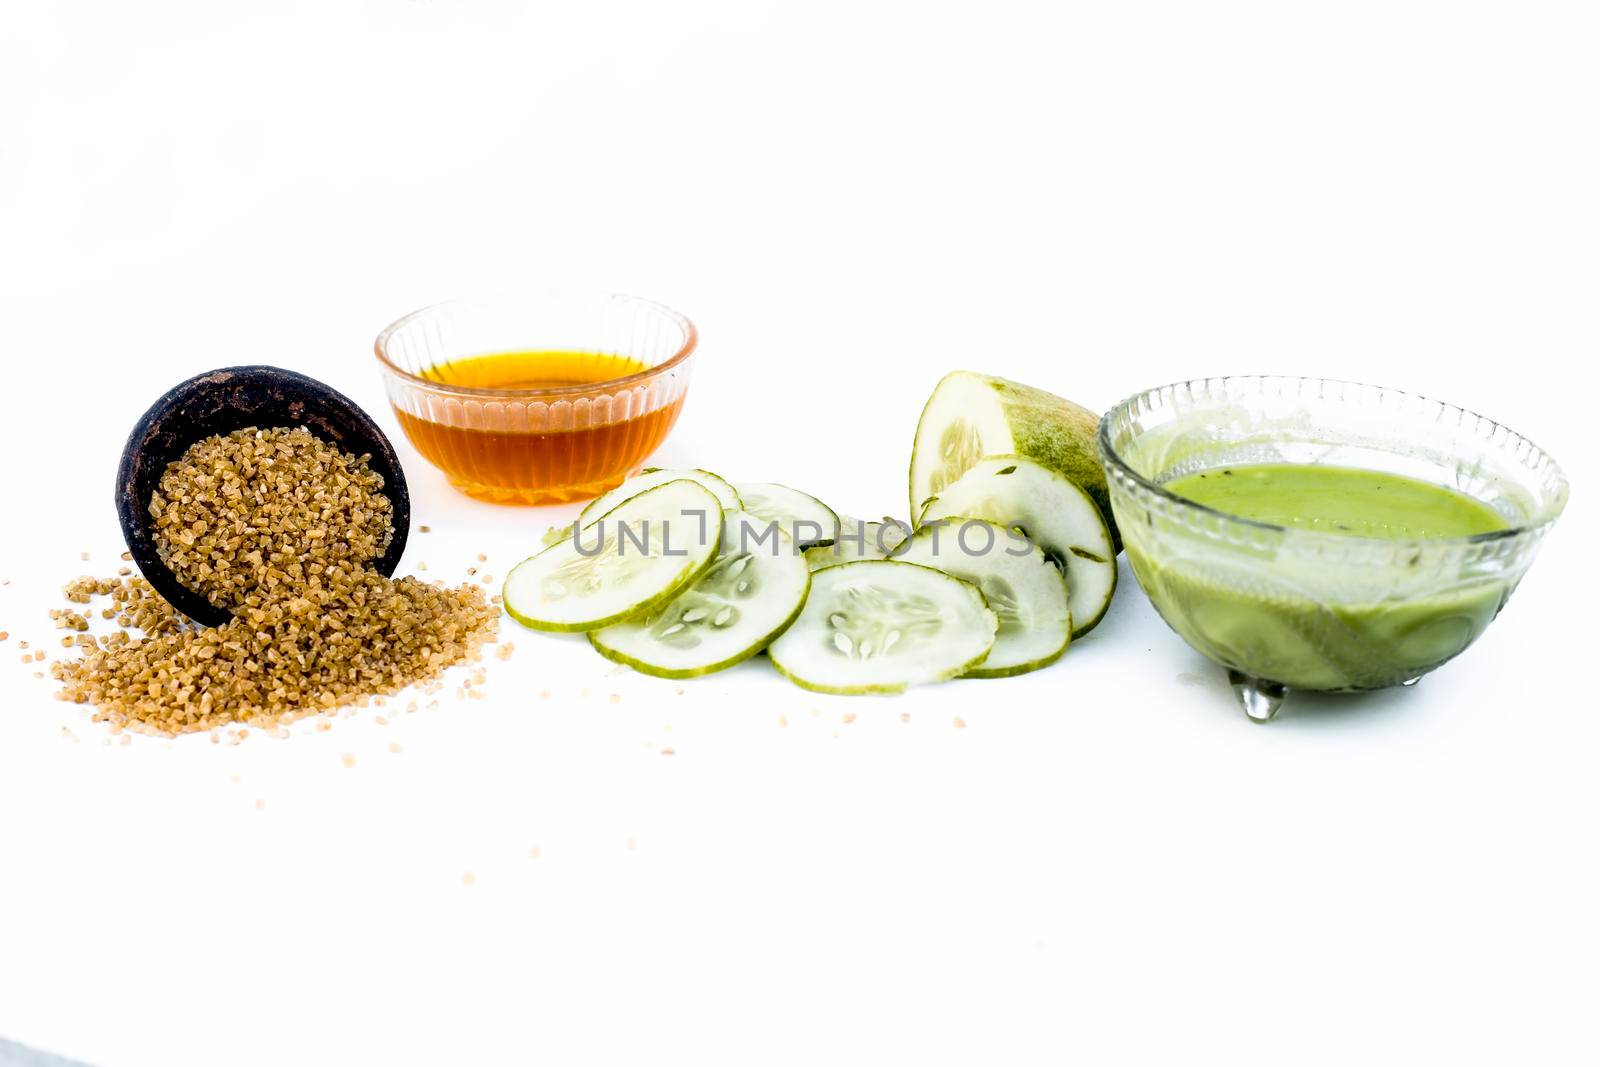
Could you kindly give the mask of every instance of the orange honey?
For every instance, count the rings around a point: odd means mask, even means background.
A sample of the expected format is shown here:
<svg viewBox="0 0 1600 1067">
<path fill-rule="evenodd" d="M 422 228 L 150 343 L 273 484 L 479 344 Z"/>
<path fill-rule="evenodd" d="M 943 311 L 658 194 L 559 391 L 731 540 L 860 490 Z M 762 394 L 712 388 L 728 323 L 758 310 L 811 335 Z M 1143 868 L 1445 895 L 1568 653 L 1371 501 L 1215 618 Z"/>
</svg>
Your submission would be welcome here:
<svg viewBox="0 0 1600 1067">
<path fill-rule="evenodd" d="M 425 415 L 394 408 L 405 434 L 422 455 L 445 473 L 453 485 L 476 498 L 499 502 L 539 504 L 584 499 L 616 486 L 659 446 L 677 419 L 684 399 L 681 390 L 657 406 L 646 401 L 643 390 L 605 389 L 603 383 L 652 369 L 646 363 L 623 355 L 567 350 L 528 350 L 473 356 L 427 367 L 419 376 L 442 385 L 476 389 L 514 391 L 597 386 L 593 389 L 533 398 L 511 396 L 455 399 L 433 405 Z"/>
</svg>

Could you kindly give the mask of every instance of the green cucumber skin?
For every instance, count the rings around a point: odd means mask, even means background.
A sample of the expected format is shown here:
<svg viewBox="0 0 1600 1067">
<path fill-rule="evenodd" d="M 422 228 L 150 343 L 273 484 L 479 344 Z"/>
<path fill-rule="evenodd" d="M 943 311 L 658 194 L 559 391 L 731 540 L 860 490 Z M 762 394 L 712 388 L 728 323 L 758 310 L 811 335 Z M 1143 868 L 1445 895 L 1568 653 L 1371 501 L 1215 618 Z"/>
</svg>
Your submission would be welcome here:
<svg viewBox="0 0 1600 1067">
<path fill-rule="evenodd" d="M 959 677 L 975 679 L 994 679 L 1012 677 L 1030 673 L 1051 666 L 1064 656 L 1071 644 L 1071 638 L 1069 634 L 1069 640 L 1051 655 L 1042 659 L 1005 668 L 995 668 L 991 669 L 980 666 L 967 671 Z"/>
<path fill-rule="evenodd" d="M 959 374 L 981 380 L 997 394 L 1013 437 L 1011 451 L 1055 470 L 1085 489 L 1099 510 L 1112 539 L 1113 551 L 1120 553 L 1123 545 L 1113 517 L 1108 484 L 1096 443 L 1100 417 L 1088 409 L 1045 390 L 990 375 L 958 370 L 946 375 L 942 382 Z M 912 500 L 913 518 L 922 508 L 923 502 Z M 932 401 L 932 393 L 923 415 Z M 920 437 L 921 418 L 917 428 Z"/>
<path fill-rule="evenodd" d="M 701 677 L 727 669 L 763 653 L 770 644 L 787 631 L 803 611 L 810 588 L 810 575 L 808 571 L 805 591 L 788 617 L 771 632 L 746 651 L 725 661 L 699 668 L 676 670 L 659 668 L 605 647 L 598 642 L 596 633 L 591 632 L 586 635 L 592 648 L 604 658 L 650 676 L 678 680 Z"/>
<path fill-rule="evenodd" d="M 849 696 L 868 695 L 894 695 L 904 693 L 908 688 L 907 684 L 872 686 L 842 687 L 817 685 L 800 679 L 787 671 L 774 660 L 773 667 L 784 677 L 797 686 L 808 691 L 831 695 Z M 938 677 L 918 684 L 923 685 L 935 684 L 956 678 L 974 676 L 973 672 L 979 668 L 988 655 L 988 649 L 968 663 Z"/>
<path fill-rule="evenodd" d="M 877 686 L 845 687 L 820 686 L 800 679 L 787 671 L 769 656 L 769 660 L 780 675 L 800 688 L 813 692 L 831 695 L 850 696 L 873 695 L 894 695 L 903 693 L 909 687 L 905 684 Z"/>
<path fill-rule="evenodd" d="M 1084 489 L 1097 506 L 1110 534 L 1114 550 L 1121 553 L 1121 540 L 1112 513 L 1107 479 L 1099 457 L 1096 441 L 1101 416 L 1078 404 L 1040 389 L 996 377 L 989 377 L 989 384 L 1001 398 L 1014 439 L 1013 451 L 1054 469 Z"/>
</svg>

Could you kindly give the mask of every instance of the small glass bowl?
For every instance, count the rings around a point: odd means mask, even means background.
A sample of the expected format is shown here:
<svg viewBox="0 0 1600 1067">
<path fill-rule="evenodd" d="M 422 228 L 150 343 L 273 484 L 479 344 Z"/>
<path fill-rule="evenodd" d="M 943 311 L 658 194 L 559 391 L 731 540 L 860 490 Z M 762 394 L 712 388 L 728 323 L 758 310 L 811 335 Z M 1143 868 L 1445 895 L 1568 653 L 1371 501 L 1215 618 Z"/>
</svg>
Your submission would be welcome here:
<svg viewBox="0 0 1600 1067">
<path fill-rule="evenodd" d="M 1142 392 L 1111 409 L 1099 426 L 1099 444 L 1115 515 L 1131 568 L 1163 619 L 1196 650 L 1226 668 L 1247 714 L 1258 722 L 1272 719 L 1288 689 L 1351 691 L 1411 683 L 1469 647 L 1505 605 L 1567 501 L 1568 483 L 1553 459 L 1521 435 L 1470 411 L 1403 391 L 1317 378 L 1238 376 L 1192 380 Z M 1194 471 L 1251 463 L 1329 464 L 1379 470 L 1453 488 L 1488 504 L 1508 521 L 1507 529 L 1464 539 L 1382 540 L 1276 526 L 1229 515 L 1175 495 L 1162 486 Z"/>
<path fill-rule="evenodd" d="M 680 415 L 688 384 L 698 331 L 686 317 L 657 303 L 619 294 L 541 291 L 475 301 L 450 301 L 412 312 L 383 330 L 374 344 L 390 401 L 408 439 L 453 485 L 475 498 L 504 503 L 545 504 L 590 498 L 618 485 L 660 445 Z M 593 364 L 586 369 L 578 357 L 568 362 L 577 383 L 531 387 L 481 387 L 434 380 L 439 368 L 471 358 L 512 352 L 583 353 Z M 643 368 L 602 380 L 588 380 L 628 362 Z"/>
</svg>

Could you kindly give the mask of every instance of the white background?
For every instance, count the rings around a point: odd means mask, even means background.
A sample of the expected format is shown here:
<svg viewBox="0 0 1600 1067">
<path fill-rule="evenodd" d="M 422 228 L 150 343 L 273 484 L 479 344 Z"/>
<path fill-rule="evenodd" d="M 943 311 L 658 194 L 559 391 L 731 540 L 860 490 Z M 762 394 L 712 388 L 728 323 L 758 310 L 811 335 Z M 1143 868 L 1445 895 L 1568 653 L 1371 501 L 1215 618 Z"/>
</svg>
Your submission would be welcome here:
<svg viewBox="0 0 1600 1067">
<path fill-rule="evenodd" d="M 338 2 L 84 4 L 12 1 L 0 8 L 0 335 L 2 339 L 0 643 L 0 1034 L 109 1067 L 282 1064 L 1595 1063 L 1597 977 L 1594 416 L 1600 270 L 1600 33 L 1588 4 L 1360 3 L 969 5 Z M 861 516 L 901 510 L 911 429 L 931 384 L 955 366 L 1014 376 L 1102 409 L 1136 389 L 1196 375 L 1261 371 L 1340 376 L 1414 389 L 1482 411 L 1530 435 L 1567 465 L 1574 500 L 1516 599 L 1476 648 L 1411 691 L 1294 701 L 1270 728 L 1246 723 L 1218 674 L 1161 625 L 1128 575 L 1104 626 L 1046 673 L 872 700 L 810 697 L 757 663 L 686 687 L 615 673 L 579 643 L 518 632 L 511 662 L 489 661 L 489 698 L 375 723 L 376 709 L 280 740 L 115 743 L 17 663 L 19 638 L 55 647 L 46 614 L 65 578 L 117 565 L 111 477 L 122 439 L 147 403 L 185 375 L 260 360 L 310 372 L 351 393 L 391 427 L 369 343 L 398 314 L 449 296 L 538 284 L 631 291 L 681 307 L 704 331 L 689 408 L 660 459 L 800 485 Z M 485 551 L 498 576 L 568 511 L 500 509 L 463 500 L 400 441 L 421 523 L 405 563 L 453 578 Z"/>
</svg>

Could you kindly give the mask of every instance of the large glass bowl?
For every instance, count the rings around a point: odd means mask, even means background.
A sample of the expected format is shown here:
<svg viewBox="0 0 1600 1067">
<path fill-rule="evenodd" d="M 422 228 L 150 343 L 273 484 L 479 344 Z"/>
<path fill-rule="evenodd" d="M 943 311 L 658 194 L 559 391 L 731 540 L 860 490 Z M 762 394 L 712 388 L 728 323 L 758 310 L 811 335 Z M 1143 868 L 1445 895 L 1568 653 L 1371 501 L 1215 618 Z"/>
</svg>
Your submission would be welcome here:
<svg viewBox="0 0 1600 1067">
<path fill-rule="evenodd" d="M 660 304 L 620 294 L 535 291 L 478 300 L 459 300 L 434 305 L 405 316 L 382 331 L 374 345 L 390 401 L 409 441 L 459 489 L 477 498 L 502 503 L 543 504 L 590 498 L 618 485 L 660 445 L 678 419 L 686 394 L 698 332 L 686 317 Z M 452 372 L 475 358 L 515 352 L 562 353 L 560 381 L 499 381 L 477 372 Z"/>
<path fill-rule="evenodd" d="M 1409 392 L 1316 378 L 1238 376 L 1192 380 L 1141 392 L 1113 408 L 1100 423 L 1099 443 L 1115 515 L 1131 568 L 1163 619 L 1194 648 L 1226 669 L 1247 713 L 1258 722 L 1272 719 L 1288 689 L 1348 691 L 1411 683 L 1465 650 L 1495 618 L 1529 567 L 1546 532 L 1563 511 L 1569 487 L 1557 463 L 1527 439 L 1483 416 Z M 1474 537 L 1424 540 L 1382 540 L 1270 525 L 1225 514 L 1170 493 L 1164 485 L 1194 471 L 1249 463 L 1329 464 L 1364 468 L 1417 478 L 1463 492 L 1489 505 L 1507 519 L 1508 529 Z"/>
</svg>

